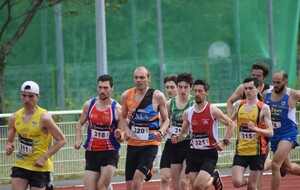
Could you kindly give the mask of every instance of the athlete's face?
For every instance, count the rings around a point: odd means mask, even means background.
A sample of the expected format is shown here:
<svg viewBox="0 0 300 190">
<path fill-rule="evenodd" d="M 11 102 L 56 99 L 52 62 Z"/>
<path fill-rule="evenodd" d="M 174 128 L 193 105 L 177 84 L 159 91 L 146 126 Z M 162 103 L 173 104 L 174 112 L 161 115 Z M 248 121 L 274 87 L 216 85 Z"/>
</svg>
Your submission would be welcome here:
<svg viewBox="0 0 300 190">
<path fill-rule="evenodd" d="M 279 72 L 277 74 L 276 72 L 273 76 L 272 81 L 274 92 L 278 94 L 284 91 L 286 87 L 287 82 L 289 81 L 285 79 L 283 79 L 283 74 Z"/>
<path fill-rule="evenodd" d="M 178 90 L 178 94 L 180 98 L 188 98 L 190 96 L 190 92 L 191 88 L 190 84 L 184 81 L 180 81 L 182 82 L 178 82 L 178 88 L 177 86 Z"/>
<path fill-rule="evenodd" d="M 254 82 L 255 81 L 253 81 L 249 82 L 243 83 L 244 91 L 247 98 L 248 99 L 252 99 L 257 97 L 258 92 L 258 88 L 255 87 Z"/>
<path fill-rule="evenodd" d="M 201 104 L 202 102 L 206 101 L 206 97 L 208 94 L 208 92 L 206 92 L 203 85 L 194 85 L 194 95 L 195 101 L 197 104 Z"/>
<path fill-rule="evenodd" d="M 263 74 L 263 70 L 257 69 L 253 69 L 252 72 L 252 76 L 256 77 L 260 81 L 260 85 L 262 85 L 264 82 L 266 78 L 265 78 Z"/>
<path fill-rule="evenodd" d="M 113 89 L 113 87 L 111 87 L 109 81 L 99 81 L 98 84 L 98 95 L 101 100 L 105 100 L 111 97 L 111 93 Z"/>
<path fill-rule="evenodd" d="M 25 108 L 30 108 L 35 107 L 38 100 L 40 96 L 36 94 L 28 92 L 21 92 L 21 97 L 23 104 Z"/>
<path fill-rule="evenodd" d="M 169 81 L 165 83 L 165 89 L 168 99 L 170 99 L 176 96 L 177 96 L 178 92 L 177 86 L 176 85 L 174 81 Z"/>
<path fill-rule="evenodd" d="M 140 90 L 146 89 L 148 86 L 149 81 L 150 83 L 150 77 L 147 70 L 143 68 L 139 68 L 135 70 L 134 75 L 134 82 L 136 86 L 137 89 Z"/>
</svg>

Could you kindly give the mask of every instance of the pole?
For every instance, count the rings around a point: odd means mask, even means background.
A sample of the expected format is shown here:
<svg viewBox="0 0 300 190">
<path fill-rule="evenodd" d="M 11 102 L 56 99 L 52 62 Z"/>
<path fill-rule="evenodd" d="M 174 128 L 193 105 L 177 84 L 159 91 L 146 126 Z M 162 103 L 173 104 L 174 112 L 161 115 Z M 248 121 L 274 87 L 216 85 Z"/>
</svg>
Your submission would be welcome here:
<svg viewBox="0 0 300 190">
<path fill-rule="evenodd" d="M 103 74 L 107 74 L 107 55 L 106 36 L 106 31 L 105 12 L 105 1 L 103 0 L 95 0 L 95 4 L 96 24 L 96 52 L 97 72 L 97 77 Z"/>
<path fill-rule="evenodd" d="M 276 63 L 275 62 L 274 42 L 273 27 L 273 8 L 272 4 L 273 4 L 272 0 L 269 0 L 268 3 L 268 19 L 269 37 L 270 54 L 270 70 L 272 75 L 271 76 L 274 74 L 275 70 Z"/>
<path fill-rule="evenodd" d="M 159 59 L 160 77 L 160 89 L 163 93 L 164 87 L 164 82 L 163 84 L 164 76 L 164 56 L 163 39 L 163 34 L 162 23 L 161 6 L 161 0 L 157 0 L 156 2 L 157 6 L 157 12 L 158 36 L 158 49 Z"/>
</svg>

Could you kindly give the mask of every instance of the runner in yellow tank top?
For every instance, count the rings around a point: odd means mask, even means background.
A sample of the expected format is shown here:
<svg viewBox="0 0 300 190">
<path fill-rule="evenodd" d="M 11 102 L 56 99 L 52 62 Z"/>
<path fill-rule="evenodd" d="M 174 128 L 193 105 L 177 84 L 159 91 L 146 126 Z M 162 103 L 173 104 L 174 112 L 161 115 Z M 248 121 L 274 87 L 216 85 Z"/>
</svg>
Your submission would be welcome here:
<svg viewBox="0 0 300 190">
<path fill-rule="evenodd" d="M 258 100 L 257 96 L 258 92 L 259 82 L 258 78 L 252 76 L 247 78 L 243 81 L 243 85 L 244 91 L 246 95 L 246 99 L 236 103 L 231 117 L 232 121 L 237 120 L 237 127 L 238 129 L 236 147 L 236 153 L 234 157 L 232 171 L 232 179 L 233 185 L 237 188 L 247 185 L 249 190 L 256 190 L 259 178 L 262 174 L 264 168 L 264 164 L 266 159 L 266 141 L 264 137 L 273 137 L 273 130 L 271 120 L 271 115 L 270 111 L 269 106 Z M 244 174 L 248 165 L 250 169 L 250 174 L 248 179 L 244 178 Z"/>
<path fill-rule="evenodd" d="M 23 103 L 23 107 L 15 113 L 10 116 L 8 124 L 8 130 L 6 148 L 6 153 L 8 156 L 13 153 L 15 144 L 14 143 L 16 135 L 18 133 L 18 152 L 15 158 L 15 163 L 12 169 L 12 190 L 21 189 L 27 189 L 28 184 L 31 189 L 44 189 L 50 183 L 50 172 L 53 168 L 52 157 L 59 149 L 63 147 L 66 142 L 65 137 L 46 110 L 37 106 L 37 102 L 40 97 L 38 84 L 32 81 L 25 81 L 21 87 L 21 98 Z M 54 143 L 51 147 L 52 136 L 54 139 Z"/>
</svg>

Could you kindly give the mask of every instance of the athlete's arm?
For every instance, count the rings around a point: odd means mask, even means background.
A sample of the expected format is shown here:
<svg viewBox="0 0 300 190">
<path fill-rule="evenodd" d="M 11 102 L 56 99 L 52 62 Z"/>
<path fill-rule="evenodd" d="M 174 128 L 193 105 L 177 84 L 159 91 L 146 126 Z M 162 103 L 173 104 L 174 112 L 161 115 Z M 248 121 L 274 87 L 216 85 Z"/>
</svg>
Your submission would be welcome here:
<svg viewBox="0 0 300 190">
<path fill-rule="evenodd" d="M 184 140 L 188 134 L 189 127 L 188 116 L 188 109 L 184 111 L 182 117 L 183 121 L 182 125 L 182 129 L 180 133 L 178 135 L 171 137 L 171 141 L 173 144 L 177 144 L 175 143 L 180 142 Z"/>
<path fill-rule="evenodd" d="M 121 114 L 120 121 L 119 121 L 121 126 L 125 133 L 125 140 L 129 140 L 127 139 L 131 138 L 131 132 L 129 127 L 129 123 L 128 112 L 129 111 L 127 105 L 126 107 L 126 103 L 127 89 L 126 91 L 122 93 L 121 98 Z"/>
<path fill-rule="evenodd" d="M 66 144 L 66 140 L 64 135 L 61 130 L 56 124 L 49 113 L 48 112 L 44 112 L 41 116 L 40 123 L 40 128 L 42 131 L 43 132 L 50 133 L 54 140 L 54 142 L 47 152 L 38 159 L 35 161 L 34 165 L 38 167 L 42 167 L 44 166 L 47 159 L 53 155 Z M 46 131 L 43 130 L 45 129 Z"/>
<path fill-rule="evenodd" d="M 237 120 L 238 109 L 240 105 L 240 101 L 239 101 L 235 103 L 232 114 L 231 115 L 230 119 L 233 121 Z"/>
<path fill-rule="evenodd" d="M 83 110 L 81 114 L 81 116 L 76 124 L 76 126 L 75 141 L 74 148 L 78 150 L 78 148 L 79 150 L 82 144 L 82 139 L 81 139 L 84 129 L 84 125 L 86 122 L 88 118 L 88 112 L 91 102 L 91 100 L 89 100 L 85 102 L 83 106 Z"/>
<path fill-rule="evenodd" d="M 243 86 L 242 84 L 238 86 L 232 95 L 228 98 L 227 103 L 226 112 L 227 110 L 227 115 L 230 117 L 232 115 L 233 105 L 237 100 L 242 99 L 243 95 L 243 90 L 244 92 Z"/>
<path fill-rule="evenodd" d="M 168 129 L 169 123 L 168 113 L 167 112 L 166 99 L 163 93 L 157 90 L 156 89 L 153 95 L 153 98 L 155 98 L 155 102 L 158 102 L 158 107 L 160 115 L 161 123 L 160 129 L 159 130 L 160 132 L 155 133 L 155 136 L 157 140 L 161 141 L 164 135 L 162 135 L 160 134 L 164 134 L 167 129 Z"/>
<path fill-rule="evenodd" d="M 260 121 L 264 121 L 262 122 L 264 123 L 266 128 L 264 129 L 253 126 L 255 125 L 251 122 L 249 122 L 248 125 L 247 125 L 250 130 L 257 132 L 266 137 L 272 137 L 273 135 L 273 128 L 271 120 L 271 114 L 269 106 L 266 104 L 264 104 L 261 110 L 260 117 Z"/>
<path fill-rule="evenodd" d="M 125 135 L 123 127 L 120 123 L 121 113 L 121 105 L 117 103 L 114 112 L 115 110 L 116 120 L 118 121 L 118 125 L 116 131 L 115 129 L 114 135 L 117 141 L 119 142 L 123 142 L 125 139 Z"/>
<path fill-rule="evenodd" d="M 15 118 L 15 114 L 12 114 L 9 118 L 8 125 L 8 129 L 6 145 L 6 155 L 8 155 L 8 156 L 12 154 L 14 150 L 14 143 L 16 132 L 16 130 L 14 126 Z"/>
<path fill-rule="evenodd" d="M 227 140 L 229 142 L 234 133 L 234 131 L 236 127 L 236 125 L 230 118 L 223 114 L 223 113 L 220 109 L 213 105 L 212 104 L 211 110 L 212 108 L 212 116 L 217 120 L 224 124 L 226 127 L 226 131 L 225 131 L 223 139 Z M 214 144 L 216 149 L 219 150 L 223 150 L 224 146 L 229 144 L 225 144 L 224 141 L 222 141 Z"/>
</svg>

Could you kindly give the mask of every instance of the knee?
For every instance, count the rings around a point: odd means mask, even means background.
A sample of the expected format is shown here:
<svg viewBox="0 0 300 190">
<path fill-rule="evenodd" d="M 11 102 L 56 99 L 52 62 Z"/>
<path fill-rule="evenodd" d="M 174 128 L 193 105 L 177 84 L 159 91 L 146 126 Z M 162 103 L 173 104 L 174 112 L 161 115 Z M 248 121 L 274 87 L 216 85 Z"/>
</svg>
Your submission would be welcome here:
<svg viewBox="0 0 300 190">
<path fill-rule="evenodd" d="M 271 167 L 272 171 L 279 171 L 280 167 L 281 167 L 280 164 L 274 161 L 271 162 Z"/>
<path fill-rule="evenodd" d="M 161 183 L 164 184 L 168 184 L 170 181 L 170 177 L 165 175 L 161 175 Z"/>
<path fill-rule="evenodd" d="M 195 181 L 195 183 L 193 185 L 193 190 L 207 189 L 206 185 L 208 184 L 200 183 Z"/>
<path fill-rule="evenodd" d="M 237 188 L 239 188 L 245 185 L 244 182 L 243 184 L 244 179 L 240 180 L 235 178 L 232 178 L 232 182 L 234 187 Z"/>
<path fill-rule="evenodd" d="M 179 183 L 181 187 L 185 187 L 189 185 L 188 182 L 189 184 L 189 180 L 186 178 L 182 178 L 184 179 L 181 179 Z"/>
</svg>

